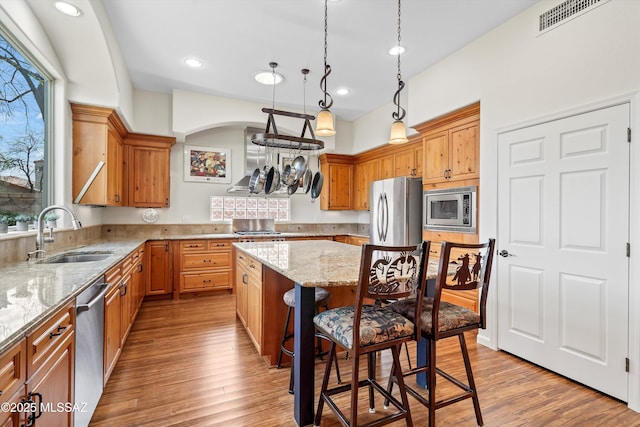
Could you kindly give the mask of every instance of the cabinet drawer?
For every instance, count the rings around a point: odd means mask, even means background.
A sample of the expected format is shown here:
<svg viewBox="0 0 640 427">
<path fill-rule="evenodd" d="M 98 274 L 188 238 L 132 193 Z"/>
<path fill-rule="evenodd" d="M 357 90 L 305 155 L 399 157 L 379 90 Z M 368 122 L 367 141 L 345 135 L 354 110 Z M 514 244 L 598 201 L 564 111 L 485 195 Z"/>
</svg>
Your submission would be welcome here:
<svg viewBox="0 0 640 427">
<path fill-rule="evenodd" d="M 248 272 L 260 281 L 262 281 L 262 263 L 258 262 L 252 258 L 249 257 L 247 260 L 246 271 Z"/>
<path fill-rule="evenodd" d="M 196 291 L 218 289 L 227 289 L 231 288 L 231 274 L 228 270 L 224 272 L 189 274 L 183 274 L 182 276 L 181 291 Z"/>
<path fill-rule="evenodd" d="M 46 360 L 74 329 L 75 319 L 75 304 L 71 302 L 52 317 L 35 331 L 27 336 L 27 378 L 30 378 Z"/>
<path fill-rule="evenodd" d="M 105 275 L 105 283 L 109 284 L 111 286 L 117 286 L 119 285 L 122 278 L 122 271 L 121 264 L 118 264 L 117 266 L 108 271 Z"/>
<path fill-rule="evenodd" d="M 222 240 L 212 240 L 208 242 L 208 249 L 211 250 L 217 250 L 230 249 L 231 247 L 231 243 L 230 241 Z"/>
<path fill-rule="evenodd" d="M 11 397 L 13 393 L 21 387 L 26 380 L 26 340 L 23 340 L 0 356 L 0 402 L 5 402 Z"/>
<path fill-rule="evenodd" d="M 183 250 L 205 250 L 207 246 L 207 241 L 203 240 L 199 241 L 182 241 L 180 244 L 180 249 Z"/>
<path fill-rule="evenodd" d="M 227 251 L 223 252 L 197 253 L 191 254 L 187 253 L 182 255 L 182 270 L 203 269 L 209 269 L 228 268 L 231 263 L 231 253 Z"/>
</svg>

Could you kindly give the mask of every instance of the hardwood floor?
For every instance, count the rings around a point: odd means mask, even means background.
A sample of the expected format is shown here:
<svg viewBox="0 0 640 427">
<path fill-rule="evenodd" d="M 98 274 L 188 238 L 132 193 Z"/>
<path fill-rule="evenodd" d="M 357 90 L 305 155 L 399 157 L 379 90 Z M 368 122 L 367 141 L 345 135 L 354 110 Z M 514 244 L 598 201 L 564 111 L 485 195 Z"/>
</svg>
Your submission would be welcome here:
<svg viewBox="0 0 640 427">
<path fill-rule="evenodd" d="M 135 426 L 295 426 L 292 413 L 293 396 L 288 394 L 289 369 L 268 369 L 258 355 L 239 321 L 235 318 L 235 296 L 230 295 L 174 301 L 153 301 L 144 303 L 117 365 L 108 383 L 90 426 L 128 427 Z M 640 426 L 640 414 L 631 411 L 623 403 L 503 352 L 496 352 L 476 344 L 474 335 L 467 338 L 485 426 Z M 437 411 L 436 417 L 438 426 L 476 426 L 472 402 L 467 400 Z M 438 350 L 439 366 L 453 374 L 461 373 L 463 369 L 456 339 L 443 341 Z M 427 410 L 410 397 L 414 426 L 427 425 Z M 390 354 L 384 352 L 379 366 L 380 377 L 385 378 L 390 368 Z M 340 425 L 329 409 L 325 409 L 321 426 Z M 343 380 L 349 378 L 351 370 L 350 360 L 339 360 Z M 316 367 L 316 388 L 320 385 L 324 364 L 321 360 Z M 366 391 L 361 394 L 363 413 L 367 412 Z M 437 390 L 444 395 L 451 388 L 443 386 Z M 383 412 L 381 400 L 376 408 Z M 347 409 L 348 403 L 345 397 L 343 408 Z"/>
</svg>

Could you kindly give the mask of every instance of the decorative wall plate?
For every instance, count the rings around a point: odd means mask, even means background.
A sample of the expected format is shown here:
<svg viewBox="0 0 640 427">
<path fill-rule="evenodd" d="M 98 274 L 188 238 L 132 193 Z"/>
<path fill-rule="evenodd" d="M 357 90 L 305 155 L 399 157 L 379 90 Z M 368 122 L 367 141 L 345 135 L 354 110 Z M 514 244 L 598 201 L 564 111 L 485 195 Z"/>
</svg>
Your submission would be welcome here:
<svg viewBox="0 0 640 427">
<path fill-rule="evenodd" d="M 152 208 L 148 208 L 143 211 L 142 216 L 143 221 L 147 223 L 154 223 L 158 220 L 159 216 L 158 212 L 156 209 Z"/>
</svg>

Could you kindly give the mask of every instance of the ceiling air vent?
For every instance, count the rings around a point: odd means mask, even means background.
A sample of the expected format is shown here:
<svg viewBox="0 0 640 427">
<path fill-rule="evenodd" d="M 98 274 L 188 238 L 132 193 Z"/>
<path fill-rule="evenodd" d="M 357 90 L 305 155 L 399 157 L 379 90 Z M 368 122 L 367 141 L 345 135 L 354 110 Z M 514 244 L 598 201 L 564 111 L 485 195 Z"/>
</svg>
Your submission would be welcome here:
<svg viewBox="0 0 640 427">
<path fill-rule="evenodd" d="M 553 8 L 543 13 L 539 17 L 539 31 L 542 32 L 547 30 L 561 23 L 570 18 L 573 18 L 594 8 L 611 0 L 566 0 Z"/>
</svg>

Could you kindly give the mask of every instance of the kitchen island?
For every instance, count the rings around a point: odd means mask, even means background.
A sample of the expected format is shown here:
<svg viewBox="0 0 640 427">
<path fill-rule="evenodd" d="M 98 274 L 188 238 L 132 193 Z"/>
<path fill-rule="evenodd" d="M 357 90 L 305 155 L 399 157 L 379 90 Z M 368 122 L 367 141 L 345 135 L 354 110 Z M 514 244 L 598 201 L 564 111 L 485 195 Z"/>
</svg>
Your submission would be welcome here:
<svg viewBox="0 0 640 427">
<path fill-rule="evenodd" d="M 319 240 L 309 241 L 302 240 L 285 242 L 234 243 L 235 248 L 262 263 L 263 277 L 268 278 L 273 272 L 276 276 L 265 282 L 265 287 L 281 281 L 295 284 L 294 340 L 294 415 L 296 423 L 300 426 L 312 424 L 314 415 L 314 331 L 313 318 L 315 314 L 315 287 L 319 286 L 327 288 L 349 287 L 354 288 L 358 279 L 361 251 L 361 247 L 330 241 Z M 263 299 L 263 304 L 270 307 L 272 311 L 285 311 L 281 298 L 276 306 L 271 306 L 275 301 L 267 301 Z"/>
</svg>

